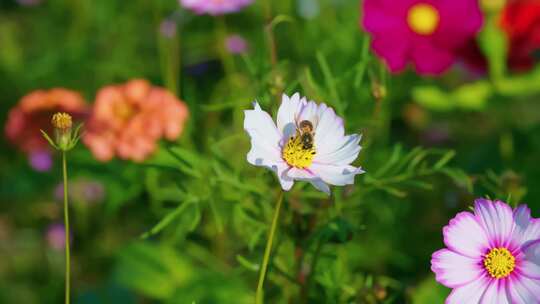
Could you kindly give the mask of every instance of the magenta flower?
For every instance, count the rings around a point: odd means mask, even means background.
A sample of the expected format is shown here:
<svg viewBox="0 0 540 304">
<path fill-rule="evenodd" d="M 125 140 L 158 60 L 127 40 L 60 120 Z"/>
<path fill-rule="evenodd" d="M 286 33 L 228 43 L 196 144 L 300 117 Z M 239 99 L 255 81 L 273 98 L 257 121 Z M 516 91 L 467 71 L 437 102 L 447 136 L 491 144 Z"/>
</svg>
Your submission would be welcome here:
<svg viewBox="0 0 540 304">
<path fill-rule="evenodd" d="M 372 45 L 374 52 L 384 60 L 392 72 L 399 72 L 405 69 L 408 63 L 412 63 L 419 74 L 440 74 L 450 67 L 455 60 L 457 49 L 463 45 L 478 32 L 482 24 L 482 15 L 477 0 L 364 0 L 363 5 L 363 15 L 362 24 L 365 30 L 371 34 L 373 40 Z"/>
<path fill-rule="evenodd" d="M 50 170 L 52 166 L 53 162 L 52 156 L 50 151 L 46 150 L 42 150 L 38 151 L 33 151 L 29 153 L 28 160 L 30 165 L 35 171 L 40 172 L 45 172 Z"/>
<path fill-rule="evenodd" d="M 246 6 L 252 3 L 254 0 L 179 0 L 182 6 L 193 11 L 197 14 L 207 14 L 215 16 L 220 15 L 237 12 Z"/>
<path fill-rule="evenodd" d="M 159 31 L 162 36 L 169 39 L 174 37 L 177 33 L 177 24 L 174 20 L 170 19 L 164 19 L 160 24 Z"/>
<path fill-rule="evenodd" d="M 57 223 L 49 226 L 47 230 L 46 237 L 47 242 L 49 246 L 50 247 L 55 250 L 59 251 L 64 249 L 65 247 L 65 233 L 66 233 L 64 225 L 59 223 Z"/>
<path fill-rule="evenodd" d="M 443 230 L 444 242 L 447 247 L 434 253 L 431 262 L 431 269 L 435 273 L 437 281 L 453 290 L 446 300 L 447 304 L 479 303 L 486 304 L 528 304 L 537 303 L 540 298 L 540 219 L 531 218 L 529 209 L 522 205 L 513 211 L 508 205 L 500 201 L 493 202 L 485 199 L 477 199 L 475 203 L 474 213 L 468 212 L 462 212 L 456 215 Z"/>
<path fill-rule="evenodd" d="M 241 54 L 245 53 L 248 49 L 248 43 L 242 36 L 235 34 L 233 35 L 228 36 L 225 42 L 226 49 L 232 54 Z"/>
</svg>

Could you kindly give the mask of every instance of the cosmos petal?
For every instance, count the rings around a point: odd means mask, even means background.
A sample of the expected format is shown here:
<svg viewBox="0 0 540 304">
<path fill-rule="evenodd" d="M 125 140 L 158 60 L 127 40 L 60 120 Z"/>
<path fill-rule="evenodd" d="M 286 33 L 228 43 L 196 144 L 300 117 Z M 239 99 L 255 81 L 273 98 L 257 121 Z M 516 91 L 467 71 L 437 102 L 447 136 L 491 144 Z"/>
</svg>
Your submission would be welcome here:
<svg viewBox="0 0 540 304">
<path fill-rule="evenodd" d="M 538 219 L 531 218 L 530 209 L 525 205 L 521 205 L 515 209 L 514 214 L 515 227 L 514 228 L 511 239 L 517 244 L 523 244 L 529 241 L 534 240 L 540 239 L 540 220 Z"/>
<path fill-rule="evenodd" d="M 286 94 L 282 94 L 282 101 L 277 114 L 277 126 L 284 138 L 288 138 L 296 133 L 296 116 L 300 111 L 302 107 L 306 104 L 306 98 L 301 98 L 299 93 L 296 93 L 289 98 Z"/>
<path fill-rule="evenodd" d="M 345 141 L 346 141 L 345 136 L 343 120 L 338 116 L 336 114 L 333 109 L 328 107 L 319 112 L 319 118 L 315 128 L 315 136 L 314 134 L 315 147 L 318 154 L 325 155 L 333 152 L 343 146 Z"/>
<path fill-rule="evenodd" d="M 347 165 L 353 162 L 357 158 L 361 148 L 359 144 L 361 136 L 354 134 L 355 135 L 345 136 L 346 140 L 347 139 L 345 144 L 337 149 L 331 152 L 325 154 L 321 153 L 317 153 L 314 158 L 314 162 L 325 164 L 340 165 Z"/>
<path fill-rule="evenodd" d="M 360 168 L 355 168 L 357 167 L 347 165 L 343 166 L 326 165 L 314 163 L 308 169 L 316 176 L 317 176 L 326 183 L 340 186 L 350 184 L 354 184 L 354 177 L 358 174 L 365 172 Z"/>
<path fill-rule="evenodd" d="M 307 120 L 311 121 L 314 125 L 314 126 L 318 125 L 319 119 L 318 113 L 319 111 L 319 106 L 313 101 L 309 101 L 303 105 L 299 113 L 297 118 L 298 122 L 302 121 L 303 120 Z"/>
<path fill-rule="evenodd" d="M 526 244 L 522 249 L 524 256 L 522 261 L 520 264 L 518 269 L 521 274 L 530 278 L 540 280 L 540 240 L 535 240 L 537 241 L 532 241 Z"/>
<path fill-rule="evenodd" d="M 311 171 L 302 169 L 294 168 L 292 168 L 285 173 L 291 178 L 297 180 L 301 180 L 308 181 L 317 189 L 328 194 L 330 194 L 330 189 L 328 185 L 320 178 L 312 173 Z"/>
<path fill-rule="evenodd" d="M 536 303 L 540 297 L 540 281 L 532 279 L 522 276 L 511 276 L 508 278 L 507 291 L 510 296 L 512 300 L 512 304 L 529 304 Z"/>
<path fill-rule="evenodd" d="M 310 183 L 317 189 L 329 195 L 330 195 L 330 190 L 329 185 L 320 179 L 316 179 L 314 180 L 310 180 Z"/>
<path fill-rule="evenodd" d="M 461 254 L 472 258 L 476 258 L 482 255 L 484 251 L 488 248 L 489 244 L 487 236 L 474 215 L 469 212 L 459 212 L 454 218 L 450 220 L 449 224 L 443 228 L 444 243 L 451 250 Z"/>
<path fill-rule="evenodd" d="M 441 49 L 434 46 L 430 43 L 421 43 L 412 47 L 411 54 L 416 69 L 419 74 L 440 74 L 446 70 L 451 66 L 455 59 L 455 55 L 451 52 L 445 49 Z"/>
<path fill-rule="evenodd" d="M 316 177 L 314 174 L 309 171 L 302 169 L 291 167 L 286 173 L 288 177 L 299 180 L 308 180 L 315 179 Z"/>
<path fill-rule="evenodd" d="M 452 291 L 446 300 L 445 304 L 456 304 L 475 303 L 479 303 L 482 296 L 484 292 L 489 286 L 490 280 L 485 275 L 480 278 L 476 280 L 474 280 L 470 283 L 459 287 L 452 290 Z"/>
<path fill-rule="evenodd" d="M 293 179 L 288 177 L 287 175 L 287 171 L 290 170 L 290 166 L 283 161 L 282 161 L 277 163 L 277 164 L 272 166 L 272 170 L 276 172 L 278 178 L 282 188 L 285 191 L 289 191 L 292 187 L 294 185 L 294 181 Z"/>
<path fill-rule="evenodd" d="M 506 286 L 507 280 L 503 279 L 497 280 L 492 280 L 488 287 L 483 294 L 481 299 L 480 304 L 512 304 L 509 295 L 507 294 L 507 290 Z"/>
<path fill-rule="evenodd" d="M 245 113 L 244 129 L 247 131 L 251 138 L 252 147 L 248 154 L 247 158 L 250 163 L 257 166 L 270 166 L 281 160 L 281 153 L 279 144 L 281 137 L 269 114 L 261 110 L 259 104 L 255 103 L 255 110 L 246 110 Z"/>
<path fill-rule="evenodd" d="M 511 236 L 514 225 L 514 221 L 512 209 L 506 204 L 500 201 L 493 202 L 485 199 L 477 199 L 475 202 L 475 213 L 479 223 L 481 224 L 485 231 L 492 247 L 507 247 L 511 242 Z"/>
<path fill-rule="evenodd" d="M 435 273 L 437 281 L 446 286 L 452 288 L 458 287 L 467 284 L 481 276 L 483 273 L 483 269 L 479 264 L 477 259 L 470 258 L 447 249 L 442 249 L 437 251 L 432 255 L 431 266 L 432 271 Z"/>
</svg>

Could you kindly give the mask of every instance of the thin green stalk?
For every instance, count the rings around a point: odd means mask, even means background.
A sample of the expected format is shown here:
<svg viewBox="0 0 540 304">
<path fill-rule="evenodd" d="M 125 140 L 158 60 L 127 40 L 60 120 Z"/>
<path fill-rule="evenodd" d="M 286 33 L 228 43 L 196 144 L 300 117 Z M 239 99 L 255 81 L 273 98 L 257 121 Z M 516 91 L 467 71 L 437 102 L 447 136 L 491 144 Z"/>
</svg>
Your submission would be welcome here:
<svg viewBox="0 0 540 304">
<path fill-rule="evenodd" d="M 218 53 L 221 61 L 223 65 L 226 77 L 230 77 L 234 73 L 235 69 L 235 64 L 234 59 L 231 54 L 226 48 L 227 38 L 228 32 L 225 17 L 221 16 L 222 17 L 216 18 L 217 25 L 216 26 L 216 38 L 218 42 Z"/>
<path fill-rule="evenodd" d="M 256 304 L 261 304 L 265 301 L 263 300 L 264 294 L 263 287 L 267 269 L 271 251 L 272 245 L 279 216 L 284 194 L 280 192 L 275 211 L 268 238 L 263 259 L 263 262 L 261 267 L 260 272 L 256 294 Z"/>
<path fill-rule="evenodd" d="M 65 264 L 65 303 L 68 304 L 70 303 L 70 231 L 69 224 L 68 201 L 67 166 L 66 156 L 66 152 L 64 150 L 62 153 L 63 177 L 64 201 L 64 214 L 65 236 Z"/>
</svg>

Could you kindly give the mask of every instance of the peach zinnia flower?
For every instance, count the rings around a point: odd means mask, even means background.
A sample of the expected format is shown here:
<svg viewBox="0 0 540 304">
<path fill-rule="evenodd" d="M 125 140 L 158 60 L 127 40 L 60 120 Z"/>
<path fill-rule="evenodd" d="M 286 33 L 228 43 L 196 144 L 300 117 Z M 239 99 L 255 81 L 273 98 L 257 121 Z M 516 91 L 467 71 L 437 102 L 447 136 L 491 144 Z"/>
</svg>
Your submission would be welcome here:
<svg viewBox="0 0 540 304">
<path fill-rule="evenodd" d="M 50 133 L 52 132 L 51 118 L 54 113 L 59 112 L 65 112 L 69 113 L 75 118 L 82 118 L 86 112 L 87 107 L 83 98 L 79 93 L 63 88 L 56 88 L 49 90 L 40 90 L 32 92 L 21 99 L 17 106 L 10 110 L 5 129 L 6 137 L 24 152 L 30 154 L 49 150 L 49 145 L 40 132 L 40 129 Z"/>
<path fill-rule="evenodd" d="M 136 161 L 144 161 L 156 148 L 156 142 L 163 137 L 169 140 L 175 140 L 180 136 L 189 113 L 186 105 L 167 90 L 151 85 L 148 81 L 138 79 L 119 85 L 113 85 L 102 88 L 97 94 L 92 114 L 89 119 L 83 139 L 84 143 L 89 147 L 96 158 L 102 161 L 109 161 L 116 155 L 121 158 Z"/>
</svg>

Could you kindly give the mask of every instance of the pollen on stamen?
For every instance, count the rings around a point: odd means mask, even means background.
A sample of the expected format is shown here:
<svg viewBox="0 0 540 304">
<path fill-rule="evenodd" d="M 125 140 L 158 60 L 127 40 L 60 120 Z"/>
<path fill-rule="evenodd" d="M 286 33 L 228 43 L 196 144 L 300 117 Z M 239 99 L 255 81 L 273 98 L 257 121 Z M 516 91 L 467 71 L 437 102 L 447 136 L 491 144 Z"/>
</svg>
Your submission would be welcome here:
<svg viewBox="0 0 540 304">
<path fill-rule="evenodd" d="M 283 148 L 282 153 L 283 158 L 290 166 L 302 169 L 308 168 L 311 164 L 316 153 L 314 147 L 308 149 L 304 149 L 302 140 L 300 136 L 296 136 L 290 138 L 287 142 Z"/>
<path fill-rule="evenodd" d="M 70 129 L 72 126 L 72 118 L 69 114 L 62 112 L 58 112 L 60 113 L 55 113 L 52 118 L 51 122 L 54 128 L 64 131 Z"/>
<path fill-rule="evenodd" d="M 494 248 L 489 251 L 485 256 L 483 263 L 485 268 L 491 277 L 498 279 L 504 278 L 510 275 L 513 271 L 515 267 L 515 258 L 509 250 L 503 247 L 499 248 Z"/>
</svg>

